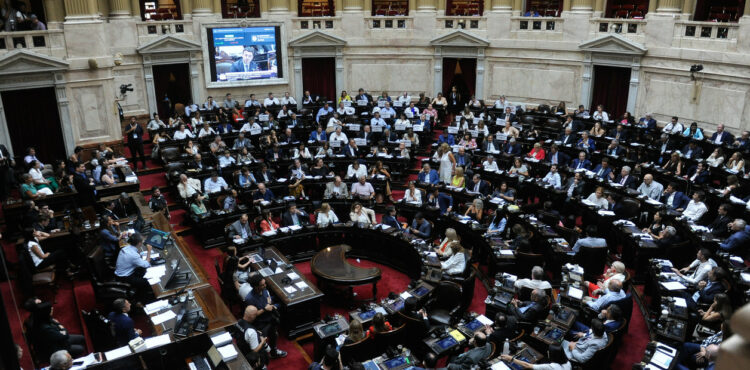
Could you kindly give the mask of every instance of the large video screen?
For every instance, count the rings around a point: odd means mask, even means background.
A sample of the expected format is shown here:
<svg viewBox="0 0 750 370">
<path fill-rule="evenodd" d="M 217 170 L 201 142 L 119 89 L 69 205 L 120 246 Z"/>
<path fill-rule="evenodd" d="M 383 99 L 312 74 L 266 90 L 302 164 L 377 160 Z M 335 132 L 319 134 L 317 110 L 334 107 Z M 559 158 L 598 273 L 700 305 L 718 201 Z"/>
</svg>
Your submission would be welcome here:
<svg viewBox="0 0 750 370">
<path fill-rule="evenodd" d="M 216 82 L 223 82 L 257 80 L 283 78 L 282 63 L 277 63 L 281 60 L 280 31 L 278 26 L 268 27 L 228 28 L 207 28 L 208 34 L 209 50 L 213 52 L 213 57 L 209 58 L 211 73 L 211 81 Z"/>
</svg>

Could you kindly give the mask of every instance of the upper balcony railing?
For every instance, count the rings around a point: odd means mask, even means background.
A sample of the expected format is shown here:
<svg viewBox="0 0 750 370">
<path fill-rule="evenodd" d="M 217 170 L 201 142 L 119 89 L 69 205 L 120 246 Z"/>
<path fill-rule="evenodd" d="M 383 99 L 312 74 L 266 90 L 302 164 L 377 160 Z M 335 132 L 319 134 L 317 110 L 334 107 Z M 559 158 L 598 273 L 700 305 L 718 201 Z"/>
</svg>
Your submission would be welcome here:
<svg viewBox="0 0 750 370">
<path fill-rule="evenodd" d="M 192 21 L 186 20 L 171 20 L 167 21 L 161 21 L 155 22 L 151 21 L 141 22 L 137 22 L 136 27 L 139 40 L 139 45 L 144 45 L 158 38 L 168 34 L 185 36 L 189 39 L 192 39 L 193 35 L 192 29 L 193 25 Z"/>
<path fill-rule="evenodd" d="M 0 54 L 14 50 L 22 49 L 26 49 L 43 54 L 61 58 L 66 56 L 66 44 L 63 30 L 59 29 L 54 30 L 38 31 L 26 31 L 0 32 Z"/>
</svg>

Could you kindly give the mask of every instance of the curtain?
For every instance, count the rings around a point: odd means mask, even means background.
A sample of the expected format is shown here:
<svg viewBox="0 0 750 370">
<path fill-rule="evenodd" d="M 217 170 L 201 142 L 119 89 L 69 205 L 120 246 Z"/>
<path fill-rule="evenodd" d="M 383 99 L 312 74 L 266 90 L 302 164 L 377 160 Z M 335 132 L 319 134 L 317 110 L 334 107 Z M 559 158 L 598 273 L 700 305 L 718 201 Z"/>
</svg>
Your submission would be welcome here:
<svg viewBox="0 0 750 370">
<path fill-rule="evenodd" d="M 590 110 L 592 112 L 595 110 L 597 105 L 601 104 L 612 120 L 616 119 L 624 113 L 626 109 L 628 98 L 628 94 L 631 71 L 629 68 L 602 66 L 596 65 L 594 68 L 594 86 Z"/>
<path fill-rule="evenodd" d="M 302 58 L 302 65 L 303 87 L 305 91 L 309 90 L 313 96 L 317 94 L 330 100 L 335 101 L 336 97 L 335 84 L 335 58 Z"/>
<path fill-rule="evenodd" d="M 36 155 L 44 163 L 51 163 L 55 160 L 67 157 L 64 144 L 54 88 L 44 88 L 8 91 L 3 91 L 1 95 L 13 149 L 16 156 L 24 155 L 26 148 L 32 145 L 36 150 Z"/>
</svg>

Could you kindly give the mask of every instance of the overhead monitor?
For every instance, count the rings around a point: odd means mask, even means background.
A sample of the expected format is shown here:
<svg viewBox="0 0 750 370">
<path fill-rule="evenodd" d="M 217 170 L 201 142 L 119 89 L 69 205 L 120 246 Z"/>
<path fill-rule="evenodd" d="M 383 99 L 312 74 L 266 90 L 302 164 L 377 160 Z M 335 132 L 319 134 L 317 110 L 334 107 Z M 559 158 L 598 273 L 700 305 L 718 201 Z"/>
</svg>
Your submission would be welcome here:
<svg viewBox="0 0 750 370">
<path fill-rule="evenodd" d="M 274 25 L 253 27 L 207 28 L 208 58 L 207 84 L 218 86 L 224 85 L 229 86 L 259 85 L 285 82 L 284 60 L 282 55 L 281 26 Z"/>
</svg>

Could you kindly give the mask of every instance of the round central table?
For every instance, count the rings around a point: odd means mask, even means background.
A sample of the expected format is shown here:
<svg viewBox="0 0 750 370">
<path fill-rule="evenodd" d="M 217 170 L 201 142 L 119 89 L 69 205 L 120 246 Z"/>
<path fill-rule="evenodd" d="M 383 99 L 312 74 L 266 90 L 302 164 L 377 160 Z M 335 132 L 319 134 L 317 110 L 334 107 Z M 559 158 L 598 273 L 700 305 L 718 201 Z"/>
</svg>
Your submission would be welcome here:
<svg viewBox="0 0 750 370">
<path fill-rule="evenodd" d="M 371 268 L 364 268 L 352 265 L 346 260 L 346 253 L 352 250 L 350 246 L 344 244 L 327 247 L 318 252 L 311 260 L 311 272 L 317 277 L 319 288 L 325 285 L 332 286 L 343 286 L 347 287 L 349 299 L 353 301 L 353 287 L 361 285 L 372 284 L 373 300 L 377 298 L 377 283 L 380 279 L 382 274 L 380 269 L 375 267 Z"/>
</svg>

